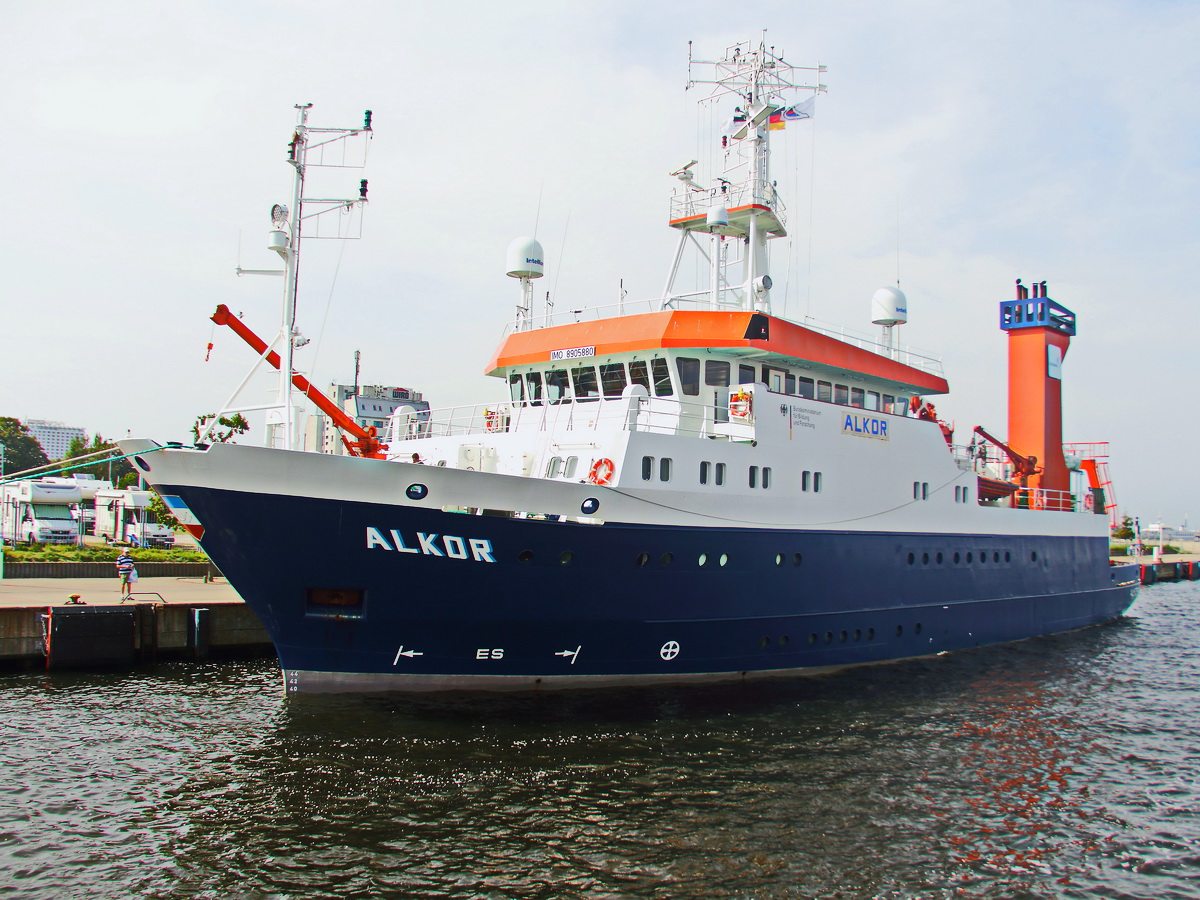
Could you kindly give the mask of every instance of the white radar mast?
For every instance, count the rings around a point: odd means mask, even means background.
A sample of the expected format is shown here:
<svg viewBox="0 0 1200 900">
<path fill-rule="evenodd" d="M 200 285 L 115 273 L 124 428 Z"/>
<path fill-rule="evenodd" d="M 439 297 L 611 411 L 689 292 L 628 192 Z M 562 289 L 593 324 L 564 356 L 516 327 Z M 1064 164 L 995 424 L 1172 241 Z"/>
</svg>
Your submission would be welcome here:
<svg viewBox="0 0 1200 900">
<path fill-rule="evenodd" d="M 352 240 L 361 238 L 362 211 L 367 202 L 367 180 L 359 180 L 358 197 L 333 199 L 305 196 L 305 181 L 309 168 L 365 168 L 367 146 L 373 135 L 371 110 L 365 112 L 362 126 L 354 128 L 316 128 L 307 123 L 312 103 L 294 105 L 299 114 L 288 148 L 287 161 L 294 171 L 291 205 L 274 204 L 270 214 L 272 224 L 266 246 L 280 255 L 284 269 L 248 269 L 237 266 L 237 274 L 281 276 L 284 281 L 280 330 L 251 370 L 197 441 L 204 442 L 222 415 L 252 411 L 266 411 L 266 446 L 290 450 L 301 446 L 302 411 L 294 390 L 294 351 L 309 342 L 296 328 L 296 307 L 302 231 L 307 228 L 306 238 Z M 276 403 L 232 406 L 262 363 L 277 349 L 281 353 Z"/>
<path fill-rule="evenodd" d="M 818 81 L 826 66 L 804 67 L 791 65 L 763 40 L 756 47 L 749 41 L 730 46 L 720 60 L 693 59 L 689 41 L 689 89 L 704 84 L 712 87 L 700 104 L 718 104 L 718 114 L 729 117 L 720 140 L 720 173 L 708 188 L 696 182 L 695 160 L 670 173 L 680 181 L 671 202 L 670 225 L 682 232 L 662 296 L 662 309 L 688 304 L 723 309 L 770 312 L 770 278 L 767 239 L 786 236 L 784 206 L 769 172 L 770 131 L 786 126 L 786 121 L 811 117 L 812 96 L 827 89 Z M 675 287 L 685 249 L 691 244 L 709 264 L 709 284 L 702 290 L 676 292 Z M 789 104 L 784 98 L 798 91 L 812 94 L 804 103 Z M 799 80 L 807 72 L 818 80 L 812 84 L 801 84 Z"/>
</svg>

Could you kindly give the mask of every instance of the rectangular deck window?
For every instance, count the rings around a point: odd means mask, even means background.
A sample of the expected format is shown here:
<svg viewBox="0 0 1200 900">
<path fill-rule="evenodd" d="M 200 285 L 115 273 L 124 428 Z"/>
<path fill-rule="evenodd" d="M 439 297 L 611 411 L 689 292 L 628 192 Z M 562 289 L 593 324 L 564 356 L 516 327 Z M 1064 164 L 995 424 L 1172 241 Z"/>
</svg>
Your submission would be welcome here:
<svg viewBox="0 0 1200 900">
<path fill-rule="evenodd" d="M 645 388 L 648 394 L 651 393 L 651 383 L 647 361 L 635 360 L 629 363 L 629 374 L 631 383 L 640 385 Z"/>
<path fill-rule="evenodd" d="M 726 464 L 718 462 L 715 466 L 715 484 L 719 486 L 723 485 L 725 481 Z"/>
<path fill-rule="evenodd" d="M 643 456 L 642 459 L 641 474 L 642 480 L 649 481 L 652 479 L 654 470 L 654 457 L 650 456 Z"/>
<path fill-rule="evenodd" d="M 866 391 L 866 406 L 867 410 L 880 411 L 880 396 L 878 392 L 870 391 Z"/>
<path fill-rule="evenodd" d="M 669 368 L 666 359 L 656 358 L 651 361 L 651 372 L 653 379 L 655 396 L 673 396 L 673 391 Z"/>
<path fill-rule="evenodd" d="M 738 384 L 753 384 L 755 381 L 755 370 L 753 366 L 741 364 L 738 368 Z"/>
<path fill-rule="evenodd" d="M 591 402 L 599 399 L 599 392 L 595 366 L 584 366 L 571 369 L 571 376 L 576 402 Z"/>
<path fill-rule="evenodd" d="M 822 472 L 813 472 L 813 492 L 821 492 L 822 488 Z"/>
<path fill-rule="evenodd" d="M 531 372 L 526 375 L 527 389 L 527 396 L 531 405 L 538 406 L 542 405 L 542 372 Z"/>
<path fill-rule="evenodd" d="M 659 480 L 663 482 L 667 482 L 671 480 L 672 458 L 661 458 L 659 464 Z"/>
<path fill-rule="evenodd" d="M 785 385 L 784 389 L 785 393 L 792 395 L 796 394 L 796 376 L 790 373 L 785 375 Z"/>
<path fill-rule="evenodd" d="M 748 474 L 748 486 L 752 489 L 757 487 L 758 473 L 758 466 L 750 466 Z"/>
<path fill-rule="evenodd" d="M 603 393 L 604 398 L 619 398 L 627 384 L 624 363 L 619 363 L 601 364 L 600 370 Z"/>
<path fill-rule="evenodd" d="M 706 360 L 704 364 L 704 383 L 709 386 L 727 387 L 730 383 L 730 363 L 727 361 L 711 360 Z"/>
<path fill-rule="evenodd" d="M 548 402 L 552 405 L 556 405 L 570 399 L 570 385 L 566 370 L 562 369 L 557 369 L 546 372 L 546 390 Z"/>
<path fill-rule="evenodd" d="M 677 357 L 676 362 L 680 383 L 681 394 L 688 396 L 699 396 L 700 366 L 700 360 L 695 358 Z"/>
<path fill-rule="evenodd" d="M 865 392 L 863 388 L 853 387 L 850 390 L 850 402 L 851 407 L 864 408 L 866 404 L 865 397 Z"/>
<path fill-rule="evenodd" d="M 699 480 L 700 484 L 704 485 L 709 483 L 711 463 L 707 461 L 701 461 L 700 463 Z"/>
<path fill-rule="evenodd" d="M 522 376 L 517 373 L 511 373 L 509 377 L 510 397 L 512 401 L 519 402 L 525 400 L 524 383 Z"/>
<path fill-rule="evenodd" d="M 849 390 L 846 385 L 838 384 L 834 384 L 834 403 L 841 405 L 849 405 Z"/>
<path fill-rule="evenodd" d="M 797 382 L 797 395 L 802 398 L 811 399 L 815 399 L 815 388 L 814 379 L 806 377 L 798 377 Z"/>
</svg>

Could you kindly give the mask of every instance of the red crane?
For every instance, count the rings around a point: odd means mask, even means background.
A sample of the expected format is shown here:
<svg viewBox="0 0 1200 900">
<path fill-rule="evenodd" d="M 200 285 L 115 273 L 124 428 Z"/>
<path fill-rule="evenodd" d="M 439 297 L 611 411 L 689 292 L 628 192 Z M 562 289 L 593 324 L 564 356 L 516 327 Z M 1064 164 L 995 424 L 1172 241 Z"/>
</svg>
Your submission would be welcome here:
<svg viewBox="0 0 1200 900">
<path fill-rule="evenodd" d="M 350 455 L 380 459 L 385 458 L 386 445 L 377 440 L 375 427 L 363 428 L 300 374 L 292 372 L 292 384 L 307 397 L 344 432 L 354 437 L 351 441 L 343 433 L 342 440 Z M 211 319 L 215 324 L 228 326 L 261 356 L 265 353 L 265 360 L 278 370 L 281 364 L 279 354 L 273 351 L 266 353 L 268 345 L 230 311 L 228 307 L 223 304 L 218 306 Z"/>
<path fill-rule="evenodd" d="M 1014 467 L 1014 474 L 1020 477 L 1021 486 L 1026 488 L 1028 477 L 1039 473 L 1043 470 L 1037 465 L 1037 458 L 1033 456 L 1026 457 L 1019 454 L 1013 449 L 990 434 L 980 426 L 975 426 L 974 432 L 997 447 L 1007 455 Z"/>
</svg>

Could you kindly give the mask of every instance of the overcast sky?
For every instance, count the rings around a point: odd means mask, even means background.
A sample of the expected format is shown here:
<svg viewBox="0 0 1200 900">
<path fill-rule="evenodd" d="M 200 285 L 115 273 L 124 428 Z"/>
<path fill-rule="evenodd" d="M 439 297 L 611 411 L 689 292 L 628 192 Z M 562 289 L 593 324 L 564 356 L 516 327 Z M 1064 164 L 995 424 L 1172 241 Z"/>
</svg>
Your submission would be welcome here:
<svg viewBox="0 0 1200 900">
<path fill-rule="evenodd" d="M 615 301 L 622 280 L 632 300 L 661 292 L 676 235 L 666 227 L 672 168 L 710 154 L 708 123 L 685 88 L 688 40 L 701 58 L 762 33 L 795 64 L 829 66 L 814 120 L 776 135 L 772 164 L 789 208 L 791 239 L 771 243 L 775 312 L 869 332 L 870 294 L 899 277 L 911 310 L 900 340 L 943 361 L 952 392 L 937 404 L 965 440 L 973 425 L 1006 432 L 1006 355 L 996 311 L 1017 278 L 1049 282 L 1050 296 L 1078 314 L 1079 332 L 1064 363 L 1065 439 L 1112 442 L 1112 472 L 1121 506 L 1145 521 L 1200 524 L 1200 479 L 1196 475 L 1200 260 L 1200 4 L 1183 2 L 897 0 L 893 2 L 575 3 L 227 2 L 0 3 L 0 155 L 5 183 L 0 254 L 0 415 L 58 420 L 106 435 L 187 439 L 193 419 L 224 402 L 254 361 L 249 348 L 207 318 L 223 302 L 268 339 L 278 328 L 279 280 L 234 276 L 234 266 L 272 267 L 278 259 L 265 248 L 271 204 L 289 201 L 291 170 L 284 161 L 297 103 L 314 103 L 310 125 L 351 128 L 372 108 L 375 128 L 366 171 L 323 171 L 309 195 L 354 196 L 360 176 L 371 182 L 362 240 L 306 244 L 298 325 L 313 341 L 296 360 L 318 385 L 353 380 L 353 351 L 362 350 L 364 382 L 412 386 L 437 406 L 489 401 L 505 390 L 481 373 L 517 300 L 516 283 L 504 276 L 504 251 L 511 238 L 535 232 L 546 248 L 548 289 L 561 309 Z"/>
</svg>

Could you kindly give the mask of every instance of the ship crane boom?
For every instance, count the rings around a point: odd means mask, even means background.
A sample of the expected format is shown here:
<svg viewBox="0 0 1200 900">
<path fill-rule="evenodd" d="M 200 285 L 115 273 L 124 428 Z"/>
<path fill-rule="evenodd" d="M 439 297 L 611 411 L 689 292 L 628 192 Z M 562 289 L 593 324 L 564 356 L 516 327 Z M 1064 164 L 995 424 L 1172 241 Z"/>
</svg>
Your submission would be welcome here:
<svg viewBox="0 0 1200 900">
<path fill-rule="evenodd" d="M 337 406 L 306 378 L 293 370 L 291 380 L 293 386 L 299 390 L 333 421 L 336 427 L 355 438 L 351 440 L 343 435 L 342 440 L 351 455 L 383 459 L 387 446 L 379 441 L 374 427 L 364 428 Z M 273 367 L 279 370 L 281 365 L 279 353 L 272 351 L 268 352 L 268 346 L 259 336 L 232 313 L 226 305 L 220 304 L 211 318 L 214 323 L 227 326 Z"/>
<path fill-rule="evenodd" d="M 1014 474 L 1020 477 L 1022 486 L 1026 485 L 1028 477 L 1038 474 L 1043 470 L 1037 464 L 1037 458 L 1033 456 L 1026 457 L 1018 453 L 1006 444 L 990 434 L 981 426 L 976 426 L 973 430 L 978 435 L 998 448 L 1007 455 L 1014 467 Z"/>
</svg>

